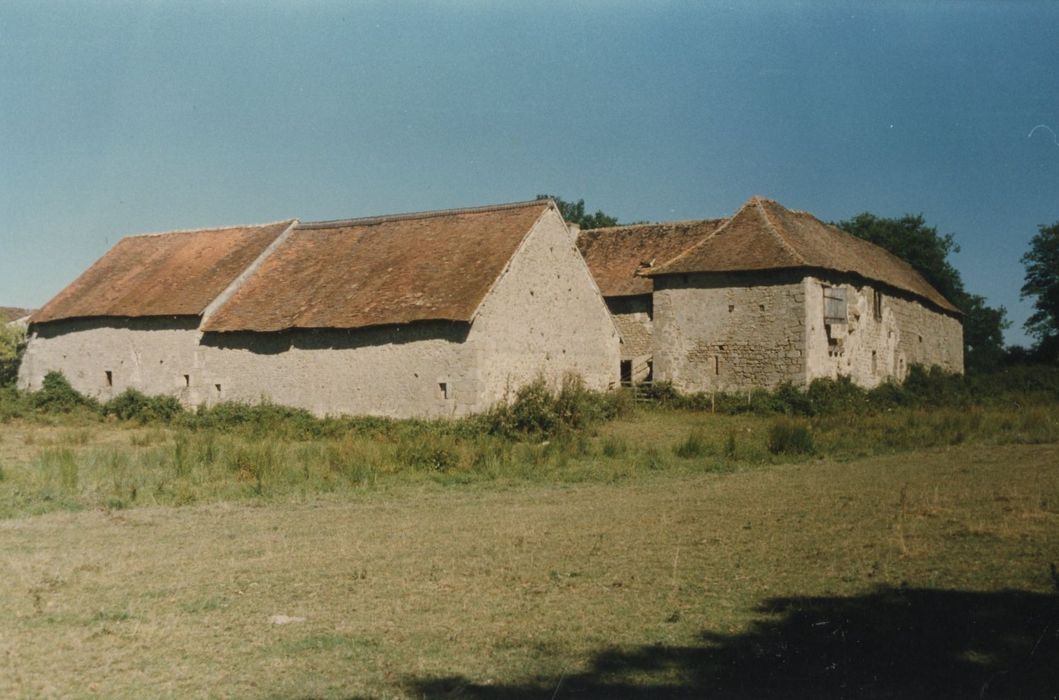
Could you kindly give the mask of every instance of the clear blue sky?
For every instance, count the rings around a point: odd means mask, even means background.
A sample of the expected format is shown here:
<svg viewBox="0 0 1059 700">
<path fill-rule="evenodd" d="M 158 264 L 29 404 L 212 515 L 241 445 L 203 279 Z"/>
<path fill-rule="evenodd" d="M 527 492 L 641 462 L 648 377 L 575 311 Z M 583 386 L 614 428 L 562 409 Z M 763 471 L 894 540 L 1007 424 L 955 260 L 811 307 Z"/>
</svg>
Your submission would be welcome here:
<svg viewBox="0 0 1059 700">
<path fill-rule="evenodd" d="M 963 251 L 954 259 L 969 289 L 1007 307 L 1014 324 L 1008 340 L 1018 342 L 1028 306 L 1017 298 L 1023 271 L 1019 260 L 1036 228 L 1059 217 L 1059 2 L 609 2 L 441 0 L 430 2 L 22 2 L 7 0 L 0 12 L 0 305 L 40 306 L 120 238 L 128 233 L 274 220 L 335 218 L 523 200 L 547 191 L 630 220 L 723 217 L 756 193 L 834 221 L 867 210 L 887 217 L 919 212 L 942 231 L 955 233 Z"/>
</svg>

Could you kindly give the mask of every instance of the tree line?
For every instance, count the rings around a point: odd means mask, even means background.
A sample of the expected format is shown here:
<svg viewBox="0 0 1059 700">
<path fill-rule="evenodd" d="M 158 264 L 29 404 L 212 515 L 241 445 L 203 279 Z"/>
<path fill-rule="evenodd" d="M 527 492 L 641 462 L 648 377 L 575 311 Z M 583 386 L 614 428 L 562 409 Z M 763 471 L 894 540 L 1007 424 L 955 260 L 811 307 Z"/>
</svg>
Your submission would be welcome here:
<svg viewBox="0 0 1059 700">
<path fill-rule="evenodd" d="M 963 313 L 965 356 L 965 368 L 971 372 L 991 371 L 1007 364 L 1042 363 L 1059 364 L 1059 222 L 1041 226 L 1021 260 L 1026 269 L 1020 298 L 1033 300 L 1034 312 L 1023 326 L 1035 342 L 1029 349 L 1019 346 L 1005 347 L 1003 333 L 1011 325 L 1004 306 L 989 306 L 984 296 L 966 290 L 960 273 L 950 261 L 950 256 L 960 251 L 954 233 L 941 234 L 918 213 L 890 219 L 865 212 L 832 225 L 879 246 L 908 262 L 933 286 Z M 538 199 L 553 198 L 567 222 L 579 224 L 584 229 L 617 226 L 619 219 L 600 210 L 588 213 L 583 199 L 568 201 L 549 195 L 538 195 Z"/>
</svg>

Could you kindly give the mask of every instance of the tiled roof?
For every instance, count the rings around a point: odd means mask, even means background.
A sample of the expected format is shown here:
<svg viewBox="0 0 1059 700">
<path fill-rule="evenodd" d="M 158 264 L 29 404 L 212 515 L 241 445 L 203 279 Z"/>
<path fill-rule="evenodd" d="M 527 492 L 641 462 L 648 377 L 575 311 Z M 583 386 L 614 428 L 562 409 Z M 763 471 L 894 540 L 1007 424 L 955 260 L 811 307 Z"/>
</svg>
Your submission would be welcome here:
<svg viewBox="0 0 1059 700">
<path fill-rule="evenodd" d="M 608 297 L 650 294 L 653 287 L 652 282 L 640 273 L 676 256 L 706 237 L 726 220 L 711 220 L 633 225 L 586 230 L 579 234 L 577 244 L 603 295 Z"/>
<path fill-rule="evenodd" d="M 799 268 L 818 268 L 855 274 L 916 295 L 949 312 L 959 313 L 957 309 L 923 278 L 911 265 L 883 249 L 822 222 L 806 212 L 788 210 L 773 200 L 754 196 L 725 224 L 704 240 L 672 259 L 646 273 L 652 276 L 668 274 L 703 272 L 728 272 Z"/>
<path fill-rule="evenodd" d="M 549 199 L 498 206 L 350 220 L 299 224 L 225 304 L 203 321 L 204 331 L 279 331 L 297 328 L 353 328 L 431 320 L 471 321 L 477 309 L 537 220 L 554 205 Z"/>
<path fill-rule="evenodd" d="M 132 236 L 122 239 L 99 260 L 35 314 L 31 320 L 35 323 L 82 317 L 135 317 L 185 315 L 198 315 L 276 239 L 293 221 L 269 224 Z"/>
</svg>

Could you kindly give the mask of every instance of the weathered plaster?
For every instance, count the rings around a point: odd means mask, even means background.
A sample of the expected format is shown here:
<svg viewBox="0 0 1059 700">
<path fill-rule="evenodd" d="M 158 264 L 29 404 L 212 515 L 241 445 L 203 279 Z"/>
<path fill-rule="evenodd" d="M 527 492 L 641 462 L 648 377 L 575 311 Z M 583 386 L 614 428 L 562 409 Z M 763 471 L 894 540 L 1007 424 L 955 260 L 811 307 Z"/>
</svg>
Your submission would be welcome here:
<svg viewBox="0 0 1059 700">
<path fill-rule="evenodd" d="M 654 309 L 654 367 L 656 380 L 669 381 L 680 391 L 728 391 L 749 387 L 773 387 L 784 382 L 805 384 L 804 331 L 805 292 L 799 275 L 771 272 L 767 274 L 706 274 L 668 275 L 655 278 Z"/>
</svg>

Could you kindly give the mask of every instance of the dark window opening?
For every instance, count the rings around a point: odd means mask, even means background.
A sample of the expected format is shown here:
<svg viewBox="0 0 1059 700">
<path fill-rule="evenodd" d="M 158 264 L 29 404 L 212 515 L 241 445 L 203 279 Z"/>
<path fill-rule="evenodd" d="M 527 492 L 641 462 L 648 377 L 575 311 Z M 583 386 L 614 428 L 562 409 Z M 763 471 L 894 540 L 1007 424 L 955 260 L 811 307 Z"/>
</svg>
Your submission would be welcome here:
<svg viewBox="0 0 1059 700">
<path fill-rule="evenodd" d="M 113 375 L 111 370 L 106 370 L 105 373 L 106 386 L 111 387 L 113 386 Z"/>
<path fill-rule="evenodd" d="M 728 307 L 728 312 L 731 313 L 733 312 L 735 307 L 734 304 L 729 304 Z"/>
<path fill-rule="evenodd" d="M 714 363 L 715 375 L 719 375 L 719 362 L 720 358 L 719 356 L 715 356 L 714 358 L 715 362 Z"/>
<path fill-rule="evenodd" d="M 190 375 L 188 374 L 184 374 L 183 376 L 185 387 L 189 387 L 190 385 Z"/>
<path fill-rule="evenodd" d="M 872 374 L 876 374 L 878 370 L 877 357 L 877 352 L 872 350 L 871 357 L 871 368 Z"/>
<path fill-rule="evenodd" d="M 878 290 L 874 291 L 873 306 L 873 313 L 875 321 L 881 321 L 883 316 L 882 313 L 882 292 Z"/>
<path fill-rule="evenodd" d="M 443 399 L 449 399 L 450 397 L 448 383 L 446 382 L 440 382 L 439 385 L 440 392 Z"/>
<path fill-rule="evenodd" d="M 221 394 L 222 388 L 221 384 L 214 384 L 216 392 L 219 396 L 220 392 Z"/>
<path fill-rule="evenodd" d="M 622 385 L 627 386 L 632 384 L 632 360 L 620 360 L 620 380 Z"/>
</svg>

